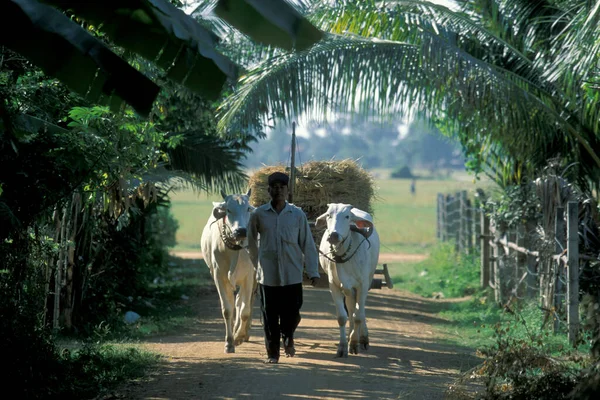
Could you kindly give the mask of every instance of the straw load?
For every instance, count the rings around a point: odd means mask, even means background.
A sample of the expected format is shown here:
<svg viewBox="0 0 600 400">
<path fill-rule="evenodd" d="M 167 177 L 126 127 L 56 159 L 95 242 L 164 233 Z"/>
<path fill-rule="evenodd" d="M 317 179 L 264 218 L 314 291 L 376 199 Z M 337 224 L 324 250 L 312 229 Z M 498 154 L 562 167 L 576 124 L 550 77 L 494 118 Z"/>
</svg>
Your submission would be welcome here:
<svg viewBox="0 0 600 400">
<path fill-rule="evenodd" d="M 296 177 L 292 203 L 302 208 L 311 224 L 311 230 L 317 246 L 320 242 L 323 231 L 316 231 L 313 223 L 317 217 L 326 212 L 328 203 L 345 203 L 373 214 L 372 201 L 374 194 L 374 182 L 373 177 L 353 160 L 348 159 L 340 161 L 311 161 L 296 169 Z M 267 179 L 270 174 L 278 171 L 290 174 L 289 168 L 282 165 L 276 166 L 266 166 L 258 170 L 251 176 L 249 184 L 252 191 L 250 201 L 253 206 L 259 206 L 266 203 L 270 200 L 267 190 L 268 186 Z"/>
</svg>

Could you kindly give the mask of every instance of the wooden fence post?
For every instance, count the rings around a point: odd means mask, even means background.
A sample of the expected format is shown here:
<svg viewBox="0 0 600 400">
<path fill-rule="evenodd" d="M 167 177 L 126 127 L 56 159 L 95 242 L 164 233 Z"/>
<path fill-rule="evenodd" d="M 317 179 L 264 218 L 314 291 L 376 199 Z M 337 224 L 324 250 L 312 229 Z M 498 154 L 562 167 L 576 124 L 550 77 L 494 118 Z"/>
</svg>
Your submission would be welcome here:
<svg viewBox="0 0 600 400">
<path fill-rule="evenodd" d="M 537 266 L 537 257 L 528 253 L 527 258 L 527 288 L 526 293 L 529 298 L 534 298 L 536 291 L 538 271 Z M 525 247 L 529 249 L 532 247 L 533 243 L 533 233 L 531 233 L 535 231 L 535 224 L 532 220 L 527 220 L 525 226 Z"/>
<path fill-rule="evenodd" d="M 495 244 L 492 248 L 493 260 L 493 278 L 495 291 L 495 300 L 498 305 L 502 305 L 502 284 L 503 284 L 501 276 L 501 260 L 503 252 L 501 249 L 501 245 L 499 244 L 497 239 L 494 239 Z"/>
<path fill-rule="evenodd" d="M 459 206 L 459 250 L 462 254 L 467 252 L 466 245 L 467 239 L 466 241 L 467 225 L 467 212 L 466 214 L 467 206 L 466 202 L 467 198 L 467 192 L 465 191 L 458 192 Z"/>
<path fill-rule="evenodd" d="M 484 212 L 479 201 L 475 200 L 474 202 L 473 215 L 473 231 L 475 235 L 475 248 L 479 250 L 481 249 L 481 245 L 482 243 L 479 236 L 482 231 L 482 225 L 481 227 L 482 220 L 481 216 Z"/>
<path fill-rule="evenodd" d="M 489 219 L 483 211 L 480 214 L 481 223 L 480 224 L 481 228 L 479 238 L 481 253 L 480 276 L 480 284 L 482 288 L 487 288 L 490 284 L 490 247 L 489 243 L 490 229 L 490 223 Z"/>
<path fill-rule="evenodd" d="M 554 300 L 553 307 L 554 311 L 553 322 L 554 320 L 553 329 L 554 333 L 558 333 L 560 326 L 560 319 L 559 319 L 561 307 L 561 298 L 564 296 L 563 291 L 564 291 L 561 279 L 561 273 L 563 262 L 559 259 L 553 263 L 555 270 L 553 276 L 555 284 L 554 289 Z M 565 241 L 564 211 L 564 207 L 556 207 L 555 228 L 555 254 L 560 254 L 564 251 Z"/>
<path fill-rule="evenodd" d="M 447 241 L 455 239 L 454 223 L 453 204 L 453 200 L 452 195 L 448 194 L 445 200 L 445 219 L 446 229 L 445 227 L 446 239 Z"/>
<path fill-rule="evenodd" d="M 454 218 L 453 220 L 454 224 L 455 251 L 458 253 L 461 249 L 461 241 L 462 237 L 461 226 L 461 209 L 460 192 L 456 192 L 453 203 L 454 205 L 454 210 L 453 214 Z"/>
<path fill-rule="evenodd" d="M 500 242 L 504 234 L 501 230 L 501 225 L 500 227 L 494 219 L 493 224 L 493 241 L 492 252 L 493 268 L 492 272 L 495 291 L 495 300 L 498 305 L 503 305 L 503 290 L 505 283 L 502 275 L 504 264 L 504 247 Z"/>
<path fill-rule="evenodd" d="M 437 239 L 440 241 L 444 241 L 443 226 L 444 222 L 443 221 L 443 212 L 444 200 L 444 196 L 442 193 L 438 193 L 437 198 Z"/>
<path fill-rule="evenodd" d="M 515 271 L 515 278 L 519 286 L 517 289 L 517 294 L 520 298 L 525 294 L 526 290 L 522 285 L 524 281 L 527 286 L 526 280 L 527 272 L 526 263 L 527 255 L 520 252 L 516 252 Z M 523 223 L 518 223 L 516 231 L 516 242 L 517 246 L 529 250 L 525 245 L 525 227 Z"/>
<path fill-rule="evenodd" d="M 455 251 L 458 245 L 457 241 L 458 231 L 457 222 L 458 224 L 457 215 L 458 211 L 457 206 L 457 199 L 449 194 L 448 196 L 446 205 L 447 209 L 448 221 L 448 240 L 455 240 Z"/>
<path fill-rule="evenodd" d="M 568 277 L 567 284 L 567 302 L 568 314 L 567 318 L 568 324 L 568 338 L 571 344 L 575 346 L 577 342 L 579 327 L 579 316 L 578 312 L 579 304 L 579 258 L 578 245 L 579 241 L 578 232 L 578 203 L 570 200 L 567 205 L 567 253 L 568 257 L 567 268 Z"/>
<path fill-rule="evenodd" d="M 466 201 L 466 245 L 467 253 L 472 255 L 473 251 L 473 212 L 471 200 L 467 198 Z M 466 196 L 466 191 L 465 194 Z"/>
<path fill-rule="evenodd" d="M 506 279 L 506 295 L 505 299 L 508 301 L 511 297 L 511 295 L 517 293 L 519 282 L 517 267 L 518 252 L 507 246 L 504 248 L 506 256 L 504 262 L 504 276 Z M 517 239 L 517 233 L 515 227 L 507 226 L 506 239 L 507 243 L 516 243 Z"/>
</svg>

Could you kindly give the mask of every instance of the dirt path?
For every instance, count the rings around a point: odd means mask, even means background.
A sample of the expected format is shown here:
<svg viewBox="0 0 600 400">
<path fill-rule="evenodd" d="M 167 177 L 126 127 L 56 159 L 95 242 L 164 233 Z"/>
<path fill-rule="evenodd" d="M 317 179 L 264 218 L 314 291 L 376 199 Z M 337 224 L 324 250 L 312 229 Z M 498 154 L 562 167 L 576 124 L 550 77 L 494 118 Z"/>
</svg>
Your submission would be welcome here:
<svg viewBox="0 0 600 400">
<path fill-rule="evenodd" d="M 251 340 L 236 348 L 236 354 L 224 354 L 224 328 L 220 312 L 220 305 L 216 291 L 205 293 L 197 299 L 198 321 L 189 331 L 154 339 L 143 344 L 146 349 L 164 355 L 166 360 L 163 366 L 146 381 L 123 388 L 115 398 L 139 400 L 220 399 L 280 399 L 443 399 L 446 388 L 458 374 L 479 364 L 471 349 L 450 345 L 429 325 L 435 322 L 445 324 L 436 314 L 443 306 L 443 302 L 424 299 L 408 293 L 386 288 L 371 291 L 367 303 L 367 314 L 371 345 L 369 351 L 343 359 L 334 358 L 338 339 L 338 331 L 332 299 L 327 289 L 305 287 L 301 322 L 296 335 L 297 355 L 293 358 L 282 357 L 278 365 L 261 364 L 265 356 L 259 308 L 255 305 Z"/>
</svg>

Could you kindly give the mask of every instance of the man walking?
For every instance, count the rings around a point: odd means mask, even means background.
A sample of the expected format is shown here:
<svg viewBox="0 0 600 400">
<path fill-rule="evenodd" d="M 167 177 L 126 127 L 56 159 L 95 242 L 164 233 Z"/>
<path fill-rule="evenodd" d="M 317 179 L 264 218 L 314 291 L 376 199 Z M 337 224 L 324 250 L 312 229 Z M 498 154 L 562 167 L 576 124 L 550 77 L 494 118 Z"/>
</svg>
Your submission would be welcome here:
<svg viewBox="0 0 600 400">
<path fill-rule="evenodd" d="M 283 336 L 285 356 L 291 357 L 295 356 L 294 333 L 301 319 L 300 312 L 303 301 L 302 281 L 304 264 L 313 287 L 318 284 L 319 276 L 317 251 L 305 213 L 299 208 L 287 202 L 289 176 L 280 172 L 275 172 L 268 177 L 268 192 L 272 201 L 257 208 L 251 215 L 249 224 L 248 245 L 250 256 L 257 272 L 267 355 L 266 363 L 277 364 L 280 356 L 280 340 Z"/>
</svg>

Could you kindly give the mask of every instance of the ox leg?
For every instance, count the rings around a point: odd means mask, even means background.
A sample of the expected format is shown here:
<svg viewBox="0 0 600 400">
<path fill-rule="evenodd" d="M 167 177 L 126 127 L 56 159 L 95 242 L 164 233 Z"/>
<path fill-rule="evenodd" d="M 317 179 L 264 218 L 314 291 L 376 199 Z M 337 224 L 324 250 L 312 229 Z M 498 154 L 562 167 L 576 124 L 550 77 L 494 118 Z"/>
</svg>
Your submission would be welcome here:
<svg viewBox="0 0 600 400">
<path fill-rule="evenodd" d="M 369 346 L 369 341 L 367 325 L 366 320 L 366 301 L 368 292 L 368 288 L 363 288 L 357 291 L 357 308 L 355 320 L 355 325 L 359 330 L 359 339 L 360 347 L 364 350 L 368 350 Z"/>
<path fill-rule="evenodd" d="M 226 329 L 225 344 L 225 353 L 234 353 L 235 349 L 233 336 L 234 296 L 233 289 L 230 284 L 227 277 L 223 279 L 215 279 L 217 289 L 221 303 L 222 313 Z"/>
<path fill-rule="evenodd" d="M 346 305 L 348 309 L 350 321 L 350 328 L 349 343 L 349 350 L 351 354 L 358 354 L 358 340 L 360 327 L 360 323 L 357 323 L 357 314 L 358 310 L 357 303 L 357 292 L 354 288 L 346 294 Z"/>
<path fill-rule="evenodd" d="M 346 323 L 348 319 L 348 314 L 344 306 L 344 296 L 339 287 L 338 287 L 330 283 L 330 290 L 334 303 L 336 307 L 337 319 L 339 327 L 340 335 L 340 339 L 337 350 L 336 357 L 348 357 L 348 343 L 346 335 Z"/>
<path fill-rule="evenodd" d="M 248 341 L 250 336 L 251 316 L 252 316 L 253 288 L 252 275 L 249 275 L 251 279 L 247 279 L 242 286 L 239 291 L 236 298 L 236 309 L 237 313 L 236 322 L 236 327 L 234 335 L 234 344 L 237 346 L 241 344 L 245 341 Z"/>
<path fill-rule="evenodd" d="M 354 329 L 354 322 L 355 304 L 355 300 L 353 296 L 350 296 L 346 295 L 344 299 L 345 300 L 345 304 L 346 310 L 348 314 L 349 324 L 349 330 L 347 331 L 352 332 Z"/>
</svg>

